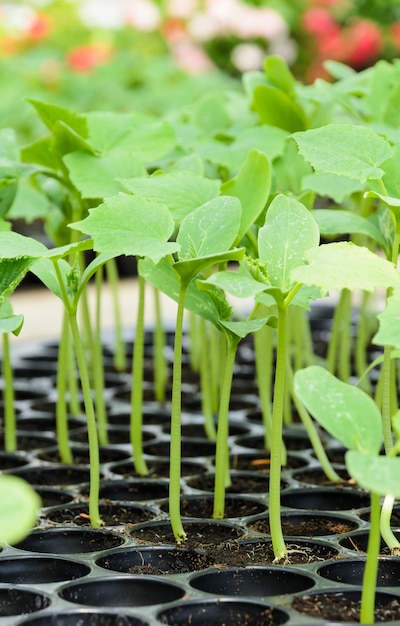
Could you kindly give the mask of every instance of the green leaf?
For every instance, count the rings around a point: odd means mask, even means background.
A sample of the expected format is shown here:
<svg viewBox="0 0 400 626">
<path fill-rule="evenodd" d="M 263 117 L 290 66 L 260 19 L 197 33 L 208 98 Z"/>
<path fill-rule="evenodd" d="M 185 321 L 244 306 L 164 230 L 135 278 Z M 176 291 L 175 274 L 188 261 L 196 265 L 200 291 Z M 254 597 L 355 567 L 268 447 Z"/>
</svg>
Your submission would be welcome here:
<svg viewBox="0 0 400 626">
<path fill-rule="evenodd" d="M 381 136 L 367 127 L 348 124 L 330 124 L 326 126 L 292 134 L 298 145 L 299 151 L 308 162 L 312 165 L 316 172 L 335 174 L 357 180 L 364 184 L 368 179 L 380 179 L 385 172 L 379 166 L 392 155 L 392 149 L 387 141 Z"/>
<path fill-rule="evenodd" d="M 235 335 L 240 338 L 244 338 L 249 334 L 257 331 L 267 324 L 272 327 L 277 328 L 278 320 L 276 316 L 270 315 L 266 317 L 243 321 L 221 321 L 220 324 L 224 327 L 231 333 Z"/>
<path fill-rule="evenodd" d="M 94 249 L 99 252 L 111 253 L 115 255 L 149 256 L 156 264 L 162 257 L 175 252 L 179 250 L 179 244 L 168 241 L 174 229 L 174 223 L 171 213 L 165 205 L 149 201 L 136 196 L 120 193 L 95 208 L 89 210 L 89 216 L 83 220 L 74 223 L 69 226 L 91 236 L 94 242 Z"/>
<path fill-rule="evenodd" d="M 361 487 L 375 494 L 382 496 L 390 495 L 396 498 L 400 498 L 400 484 L 398 478 L 400 471 L 400 458 L 396 457 L 377 456 L 373 456 L 355 451 L 348 451 L 345 456 L 346 466 L 350 475 L 357 483 Z"/>
<path fill-rule="evenodd" d="M 19 257 L 17 256 L 13 258 L 0 259 L 0 306 L 8 296 L 10 296 L 22 280 L 36 259 L 28 256 L 23 256 Z"/>
<path fill-rule="evenodd" d="M 11 128 L 4 128 L 0 130 L 0 157 L 1 161 L 5 160 L 15 162 L 19 162 L 19 152 L 18 147 L 17 136 L 15 130 Z"/>
<path fill-rule="evenodd" d="M 94 154 L 95 152 L 88 142 L 84 140 L 82 136 L 69 127 L 68 125 L 61 121 L 58 121 L 54 124 L 53 131 L 52 145 L 55 153 L 60 156 L 63 156 L 71 152 L 79 150 L 86 150 Z"/>
<path fill-rule="evenodd" d="M 319 287 L 324 291 L 339 290 L 346 288 L 352 290 L 357 289 L 372 291 L 377 287 L 400 286 L 400 275 L 389 261 L 378 256 L 364 247 L 355 245 L 351 242 L 335 242 L 328 244 L 322 245 L 308 254 L 309 264 L 298 267 L 292 272 L 292 280 L 298 282 Z"/>
<path fill-rule="evenodd" d="M 0 478 L 0 500 L 2 504 L 0 518 L 0 544 L 15 544 L 22 540 L 30 531 L 36 522 L 41 504 L 39 496 L 29 484 L 22 479 L 16 476 L 8 475 L 3 474 Z"/>
<path fill-rule="evenodd" d="M 358 181 L 347 177 L 329 173 L 312 173 L 304 176 L 302 180 L 302 190 L 312 190 L 320 196 L 325 197 L 332 198 L 337 204 L 341 204 L 343 201 L 354 193 L 363 190 L 363 185 Z"/>
<path fill-rule="evenodd" d="M 46 254 L 48 250 L 48 248 L 33 238 L 28 237 L 12 231 L 7 232 L 3 231 L 0 231 L 0 258 L 9 259 L 17 257 L 40 257 Z"/>
<path fill-rule="evenodd" d="M 180 224 L 184 217 L 194 209 L 200 206 L 219 195 L 220 191 L 220 181 L 211 179 L 186 171 L 172 171 L 165 173 L 157 173 L 149 177 L 139 177 L 128 179 L 123 179 L 120 181 L 126 189 L 133 193 L 149 200 L 159 202 L 167 205 L 172 214 L 176 224 Z"/>
<path fill-rule="evenodd" d="M 288 132 L 276 127 L 265 125 L 241 130 L 233 140 L 232 142 L 224 143 L 215 139 L 200 142 L 195 145 L 196 152 L 204 158 L 212 163 L 226 167 L 232 173 L 236 173 L 247 159 L 249 152 L 255 149 L 264 152 L 271 162 L 277 157 L 284 153 L 285 143 Z"/>
<path fill-rule="evenodd" d="M 138 266 L 140 274 L 145 278 L 145 280 L 167 295 L 176 302 L 178 302 L 180 289 L 180 282 L 178 276 L 170 262 L 164 258 L 158 264 L 154 264 L 149 258 L 139 260 Z M 213 300 L 207 292 L 199 290 L 195 281 L 191 281 L 187 289 L 185 299 L 185 308 L 200 316 L 218 326 L 219 316 L 219 312 Z"/>
<path fill-rule="evenodd" d="M 243 164 L 235 178 L 224 183 L 221 188 L 221 194 L 237 197 L 240 200 L 242 208 L 241 222 L 237 239 L 238 243 L 257 219 L 265 207 L 269 196 L 271 185 L 271 170 L 269 161 L 265 154 L 257 150 L 252 150 Z"/>
<path fill-rule="evenodd" d="M 313 210 L 312 213 L 319 227 L 321 235 L 326 236 L 334 236 L 344 234 L 352 234 L 357 233 L 367 235 L 381 246 L 385 251 L 386 247 L 386 242 L 380 231 L 373 222 L 361 216 L 346 210 L 334 209 L 322 209 L 318 210 Z"/>
<path fill-rule="evenodd" d="M 245 248 L 236 248 L 223 252 L 212 254 L 174 263 L 173 268 L 180 278 L 182 283 L 188 284 L 195 276 L 205 269 L 215 264 L 226 263 L 230 261 L 238 261 L 242 259 L 245 253 Z"/>
<path fill-rule="evenodd" d="M 295 284 L 292 278 L 292 271 L 297 267 L 304 264 L 307 251 L 317 247 L 319 242 L 319 233 L 317 224 L 311 214 L 302 204 L 291 198 L 279 194 L 274 199 L 268 209 L 264 226 L 260 228 L 258 238 L 260 263 L 267 263 L 267 268 L 271 285 L 277 287 L 283 292 L 289 291 Z"/>
<path fill-rule="evenodd" d="M 31 271 L 50 291 L 64 302 L 64 297 L 55 268 L 54 262 L 49 259 L 45 258 L 37 261 L 31 266 Z M 67 294 L 69 298 L 74 299 L 76 294 L 73 290 L 68 287 L 68 278 L 71 273 L 71 266 L 64 258 L 57 261 L 58 268 L 62 278 L 63 283 L 66 287 Z"/>
<path fill-rule="evenodd" d="M 29 103 L 33 105 L 40 118 L 50 131 L 53 131 L 55 124 L 60 121 L 63 122 L 78 134 L 85 138 L 88 136 L 88 132 L 86 118 L 84 115 L 74 112 L 66 108 L 57 105 L 45 103 L 34 99 L 27 99 Z"/>
<path fill-rule="evenodd" d="M 264 70 L 267 77 L 273 84 L 284 92 L 290 95 L 294 93 L 296 81 L 287 64 L 280 56 L 274 55 L 268 55 L 264 62 Z"/>
<path fill-rule="evenodd" d="M 188 214 L 182 222 L 177 237 L 177 241 L 180 245 L 179 260 L 186 261 L 217 254 L 228 251 L 238 235 L 241 217 L 241 203 L 237 198 L 228 196 L 220 196 L 209 201 Z"/>
<path fill-rule="evenodd" d="M 89 135 L 88 140 L 92 147 L 103 156 L 110 153 L 121 152 L 125 154 L 131 153 L 131 158 L 136 157 L 143 163 L 151 162 L 167 154 L 173 147 L 175 143 L 175 134 L 171 126 L 164 120 L 137 113 L 92 112 L 87 115 L 87 119 Z M 130 176 L 122 173 L 121 178 Z"/>
<path fill-rule="evenodd" d="M 18 189 L 9 214 L 10 219 L 24 219 L 28 224 L 39 218 L 43 218 L 47 215 L 49 208 L 49 201 L 47 197 L 41 189 L 37 189 L 30 178 L 24 178 L 19 179 Z"/>
<path fill-rule="evenodd" d="M 231 124 L 231 119 L 224 101 L 224 94 L 216 92 L 211 93 L 206 93 L 194 107 L 192 117 L 193 123 L 200 128 L 207 134 L 211 134 L 229 127 Z"/>
<path fill-rule="evenodd" d="M 90 239 L 86 239 L 81 241 L 76 242 L 62 246 L 56 248 L 48 249 L 45 257 L 55 259 L 60 259 L 65 257 L 76 253 L 93 249 L 93 241 Z"/>
<path fill-rule="evenodd" d="M 0 218 L 5 217 L 13 203 L 17 192 L 18 187 L 18 183 L 16 178 L 12 177 L 7 177 L 0 179 Z"/>
<path fill-rule="evenodd" d="M 379 330 L 372 339 L 372 343 L 383 346 L 387 345 L 396 348 L 400 348 L 400 291 L 398 288 L 387 300 L 385 309 L 377 315 L 379 322 Z"/>
<path fill-rule="evenodd" d="M 257 85 L 254 90 L 253 95 L 253 101 L 252 105 L 254 109 L 258 114 L 262 123 L 281 128 L 290 132 L 300 131 L 305 129 L 307 125 L 305 114 L 299 105 L 295 102 L 286 93 L 275 87 L 270 85 Z"/>
<path fill-rule="evenodd" d="M 367 454 L 378 454 L 382 443 L 382 436 L 381 415 L 375 402 L 363 391 L 338 379 L 325 369 L 319 366 L 311 366 L 295 372 L 294 383 L 295 392 L 307 409 L 322 427 L 349 449 L 361 451 Z"/>
<path fill-rule="evenodd" d="M 0 333 L 8 333 L 12 332 L 16 336 L 18 336 L 22 328 L 24 320 L 24 315 L 17 315 L 13 314 L 12 306 L 8 298 L 0 306 Z"/>
<path fill-rule="evenodd" d="M 34 142 L 26 146 L 21 149 L 21 160 L 26 163 L 33 163 L 52 170 L 57 170 L 59 164 L 53 152 L 52 137 L 45 137 Z"/>
<path fill-rule="evenodd" d="M 75 187 L 79 190 L 83 198 L 105 198 L 110 197 L 124 190 L 124 185 L 117 179 L 122 178 L 130 178 L 138 176 L 144 176 L 146 172 L 144 165 L 137 155 L 127 152 L 120 151 L 108 154 L 101 157 L 96 156 L 86 151 L 78 151 L 66 155 L 63 160 L 67 167 L 70 178 Z"/>
<path fill-rule="evenodd" d="M 257 293 L 266 289 L 266 283 L 255 280 L 245 269 L 241 267 L 238 272 L 226 271 L 220 271 L 213 274 L 207 279 L 207 282 L 216 286 L 236 297 L 242 298 L 246 298 L 254 296 Z"/>
</svg>

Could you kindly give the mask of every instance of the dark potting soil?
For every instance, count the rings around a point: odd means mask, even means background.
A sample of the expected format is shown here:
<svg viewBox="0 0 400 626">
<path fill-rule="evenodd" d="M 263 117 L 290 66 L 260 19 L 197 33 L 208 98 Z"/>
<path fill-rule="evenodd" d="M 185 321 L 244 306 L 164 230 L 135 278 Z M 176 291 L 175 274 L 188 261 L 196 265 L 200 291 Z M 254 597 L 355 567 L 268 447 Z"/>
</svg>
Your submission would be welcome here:
<svg viewBox="0 0 400 626">
<path fill-rule="evenodd" d="M 324 535 L 333 535 L 347 533 L 357 528 L 357 524 L 343 519 L 330 518 L 326 516 L 316 516 L 304 520 L 300 520 L 296 517 L 291 522 L 289 518 L 283 518 L 282 523 L 282 528 L 284 536 L 300 537 L 301 536 L 308 537 Z M 252 522 L 248 524 L 248 528 L 254 531 L 269 534 L 270 530 L 269 522 L 268 518 L 264 518 Z"/>
<path fill-rule="evenodd" d="M 296 596 L 291 603 L 292 608 L 310 617 L 322 619 L 330 622 L 359 623 L 361 603 L 359 599 L 355 599 L 345 594 L 339 593 L 320 593 L 315 595 L 305 596 Z M 398 599 L 390 599 L 386 602 L 382 604 L 377 604 L 374 615 L 374 622 L 391 622 L 400 619 L 400 595 Z"/>
</svg>

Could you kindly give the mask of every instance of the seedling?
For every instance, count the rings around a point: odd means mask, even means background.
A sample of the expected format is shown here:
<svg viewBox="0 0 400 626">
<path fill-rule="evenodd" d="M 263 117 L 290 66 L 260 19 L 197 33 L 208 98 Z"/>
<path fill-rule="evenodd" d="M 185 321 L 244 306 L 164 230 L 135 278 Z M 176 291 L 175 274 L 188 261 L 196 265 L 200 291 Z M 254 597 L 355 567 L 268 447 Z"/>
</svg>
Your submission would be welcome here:
<svg viewBox="0 0 400 626">
<path fill-rule="evenodd" d="M 361 624 L 374 624 L 374 608 L 380 544 L 380 496 L 387 496 L 394 498 L 400 497 L 400 490 L 398 479 L 400 468 L 400 459 L 395 457 L 400 447 L 396 445 L 390 456 L 379 456 L 383 440 L 382 417 L 374 401 L 363 391 L 337 379 L 324 369 L 318 366 L 312 366 L 295 373 L 295 386 L 296 392 L 315 419 L 336 439 L 348 449 L 345 456 L 346 465 L 350 475 L 360 487 L 369 491 L 371 495 L 370 529 L 361 600 Z"/>
</svg>

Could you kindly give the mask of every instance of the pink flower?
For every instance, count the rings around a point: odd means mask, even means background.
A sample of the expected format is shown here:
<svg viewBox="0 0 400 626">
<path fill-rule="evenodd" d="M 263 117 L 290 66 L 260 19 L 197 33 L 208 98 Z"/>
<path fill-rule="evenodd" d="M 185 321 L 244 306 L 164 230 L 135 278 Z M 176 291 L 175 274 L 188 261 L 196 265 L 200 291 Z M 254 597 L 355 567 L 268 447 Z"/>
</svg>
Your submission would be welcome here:
<svg viewBox="0 0 400 626">
<path fill-rule="evenodd" d="M 310 34 L 319 37 L 323 37 L 337 33 L 339 27 L 328 10 L 321 7 L 314 7 L 305 11 L 302 17 L 302 25 L 305 31 Z"/>
<path fill-rule="evenodd" d="M 383 46 L 383 41 L 381 32 L 378 26 L 373 22 L 366 20 L 360 20 L 351 28 L 348 34 L 349 35 L 350 49 L 348 58 L 348 62 L 356 67 L 363 67 L 376 60 L 379 56 Z"/>
<path fill-rule="evenodd" d="M 196 74 L 204 73 L 212 69 L 214 66 L 202 48 L 186 40 L 173 47 L 172 54 L 178 66 L 189 73 Z"/>
</svg>

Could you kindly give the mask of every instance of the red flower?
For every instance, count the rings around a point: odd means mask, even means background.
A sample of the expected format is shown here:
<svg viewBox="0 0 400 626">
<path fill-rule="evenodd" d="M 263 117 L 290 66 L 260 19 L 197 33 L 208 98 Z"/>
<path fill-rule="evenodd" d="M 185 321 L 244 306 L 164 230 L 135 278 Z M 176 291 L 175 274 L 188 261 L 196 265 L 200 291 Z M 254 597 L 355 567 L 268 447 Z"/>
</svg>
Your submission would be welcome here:
<svg viewBox="0 0 400 626">
<path fill-rule="evenodd" d="M 380 55 L 383 45 L 383 41 L 381 32 L 378 26 L 373 22 L 365 20 L 360 20 L 349 30 L 348 35 L 350 50 L 349 49 L 348 63 L 356 67 L 364 67 L 375 61 Z"/>
<path fill-rule="evenodd" d="M 395 46 L 400 49 L 400 22 L 393 23 L 390 29 L 390 33 L 392 41 Z"/>
<path fill-rule="evenodd" d="M 177 18 L 170 18 L 163 24 L 163 32 L 167 40 L 171 42 L 175 42 L 180 41 L 186 37 L 186 28 L 185 23 L 181 20 Z"/>
<path fill-rule="evenodd" d="M 47 36 L 51 29 L 52 24 L 49 15 L 37 13 L 34 17 L 27 31 L 27 35 L 30 39 L 35 40 L 40 40 Z"/>
<path fill-rule="evenodd" d="M 329 12 L 329 11 L 321 7 L 314 7 L 305 11 L 302 17 L 302 24 L 305 31 L 310 34 L 319 37 L 324 37 L 337 32 L 339 28 L 337 24 Z"/>
<path fill-rule="evenodd" d="M 70 50 L 67 56 L 67 62 L 71 70 L 78 72 L 88 72 L 93 68 L 108 61 L 111 56 L 111 51 L 108 45 L 98 43 L 97 43 L 76 47 Z"/>
</svg>

